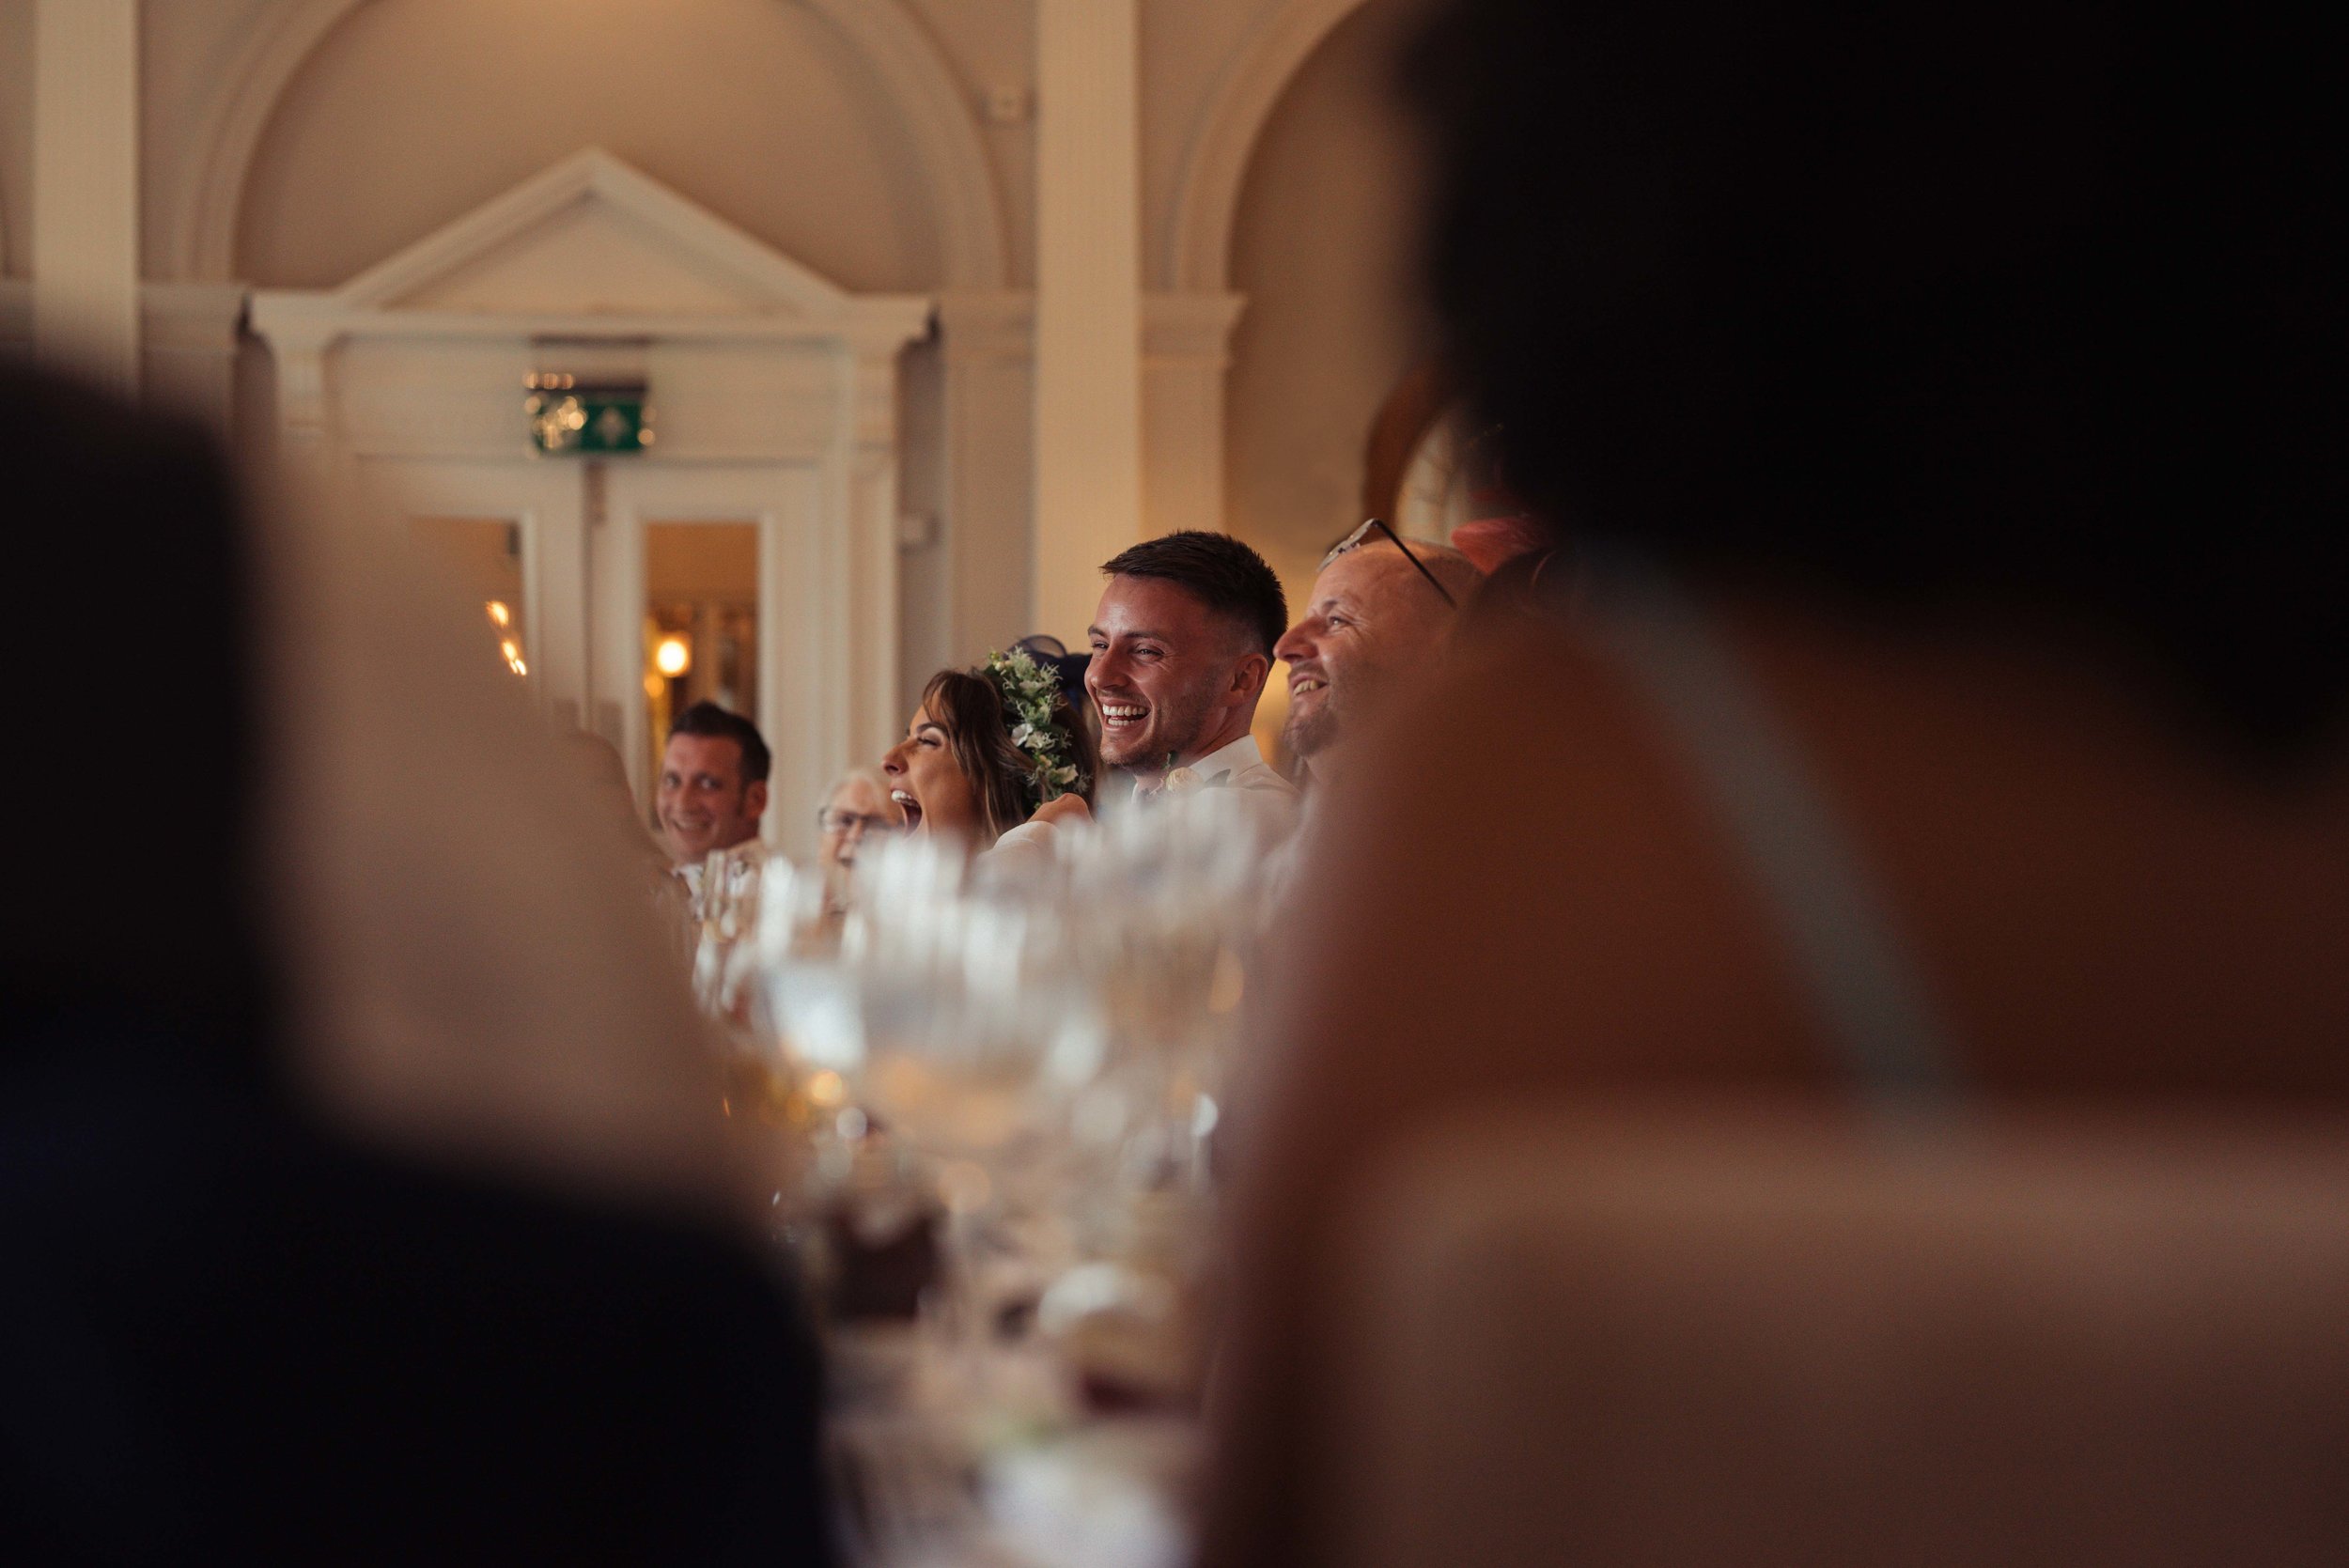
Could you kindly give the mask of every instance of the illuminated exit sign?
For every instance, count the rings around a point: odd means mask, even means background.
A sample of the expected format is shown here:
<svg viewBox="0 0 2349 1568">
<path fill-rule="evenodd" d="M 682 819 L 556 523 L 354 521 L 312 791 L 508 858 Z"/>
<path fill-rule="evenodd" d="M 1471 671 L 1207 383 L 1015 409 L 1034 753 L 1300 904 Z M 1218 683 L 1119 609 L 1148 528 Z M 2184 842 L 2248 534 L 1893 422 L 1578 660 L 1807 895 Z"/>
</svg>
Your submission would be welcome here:
<svg viewBox="0 0 2349 1568">
<path fill-rule="evenodd" d="M 540 371 L 528 376 L 525 404 L 534 445 L 540 453 L 559 455 L 597 455 L 636 453 L 649 448 L 655 442 L 645 382 L 592 382 L 572 373 Z"/>
</svg>

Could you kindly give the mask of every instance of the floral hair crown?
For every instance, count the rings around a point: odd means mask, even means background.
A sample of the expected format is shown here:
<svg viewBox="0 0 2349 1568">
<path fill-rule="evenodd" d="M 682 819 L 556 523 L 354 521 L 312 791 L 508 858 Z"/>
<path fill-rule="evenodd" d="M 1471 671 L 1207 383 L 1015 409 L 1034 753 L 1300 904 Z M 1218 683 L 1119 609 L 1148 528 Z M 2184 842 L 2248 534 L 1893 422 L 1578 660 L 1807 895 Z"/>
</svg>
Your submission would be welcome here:
<svg viewBox="0 0 2349 1568">
<path fill-rule="evenodd" d="M 1040 666 L 1025 649 L 990 653 L 983 670 L 997 687 L 1011 721 L 1010 740 L 1030 764 L 1029 789 L 1039 804 L 1085 784 L 1074 738 L 1066 728 L 1053 718 L 1052 708 L 1062 693 L 1057 671 Z"/>
</svg>

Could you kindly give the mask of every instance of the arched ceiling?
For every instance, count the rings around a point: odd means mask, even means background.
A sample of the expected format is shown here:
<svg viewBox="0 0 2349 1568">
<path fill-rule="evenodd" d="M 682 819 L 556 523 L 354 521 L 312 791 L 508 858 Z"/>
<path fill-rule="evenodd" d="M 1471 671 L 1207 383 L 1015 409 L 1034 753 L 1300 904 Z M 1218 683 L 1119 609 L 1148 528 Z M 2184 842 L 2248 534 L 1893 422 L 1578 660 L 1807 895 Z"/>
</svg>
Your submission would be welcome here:
<svg viewBox="0 0 2349 1568">
<path fill-rule="evenodd" d="M 1002 286 L 1005 246 L 1000 199 L 968 99 L 918 22 L 894 0 L 666 0 L 659 8 L 610 0 L 570 0 L 551 30 L 546 8 L 509 0 L 286 0 L 258 13 L 193 117 L 195 167 L 173 219 L 168 256 L 175 275 L 306 286 L 335 282 L 582 144 L 606 144 L 764 239 L 863 289 Z"/>
<path fill-rule="evenodd" d="M 1167 287 L 1217 293 L 1228 287 L 1233 229 L 1251 160 L 1267 124 L 1293 79 L 1336 26 L 1365 2 L 1361 0 L 1287 0 L 1268 11 L 1212 88 L 1183 159 L 1164 255 L 1151 259 Z"/>
</svg>

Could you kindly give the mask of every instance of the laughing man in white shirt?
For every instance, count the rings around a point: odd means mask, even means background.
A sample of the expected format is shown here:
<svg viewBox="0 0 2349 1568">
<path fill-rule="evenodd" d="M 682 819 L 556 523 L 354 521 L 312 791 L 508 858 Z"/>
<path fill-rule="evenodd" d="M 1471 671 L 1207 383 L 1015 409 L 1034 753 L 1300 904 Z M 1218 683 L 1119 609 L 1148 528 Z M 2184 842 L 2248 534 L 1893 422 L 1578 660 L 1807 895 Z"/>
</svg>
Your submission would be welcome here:
<svg viewBox="0 0 2349 1568">
<path fill-rule="evenodd" d="M 1263 758 L 1250 731 L 1269 672 L 1273 646 L 1286 627 L 1286 604 L 1278 578 L 1254 550 L 1227 535 L 1186 530 L 1137 544 L 1104 565 L 1108 580 L 1089 634 L 1092 657 L 1084 681 L 1101 722 L 1103 761 L 1131 776 L 1136 799 L 1197 787 L 1229 787 L 1262 796 L 1286 827 L 1294 809 L 1295 787 Z"/>
</svg>

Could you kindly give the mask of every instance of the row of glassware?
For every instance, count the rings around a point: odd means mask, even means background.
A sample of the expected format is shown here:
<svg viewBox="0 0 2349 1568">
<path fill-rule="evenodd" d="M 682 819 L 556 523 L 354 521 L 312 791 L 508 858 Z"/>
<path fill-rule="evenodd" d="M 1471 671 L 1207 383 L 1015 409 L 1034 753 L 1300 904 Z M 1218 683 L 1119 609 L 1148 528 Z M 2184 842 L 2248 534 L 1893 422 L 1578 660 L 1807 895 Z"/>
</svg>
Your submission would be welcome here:
<svg viewBox="0 0 2349 1568">
<path fill-rule="evenodd" d="M 1213 1197 L 1212 1149 L 1263 893 L 1264 850 L 1255 817 L 1231 791 L 1203 790 L 1053 833 L 1053 853 L 1003 865 L 941 838 L 913 834 L 867 845 L 846 899 L 819 875 L 778 858 L 706 902 L 696 981 L 706 1008 L 734 1026 L 734 1102 L 802 1138 L 806 1180 L 777 1207 L 818 1296 L 843 1318 L 923 1308 L 975 1358 L 1041 1334 L 1059 1349 L 1070 1389 L 1095 1404 L 1180 1405 L 1190 1397 L 1199 1365 L 1201 1252 Z"/>
</svg>

